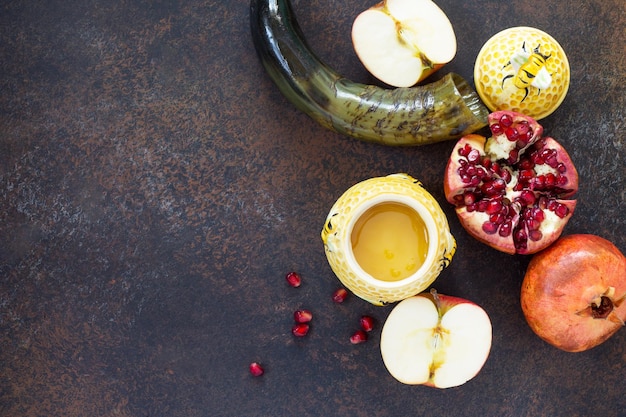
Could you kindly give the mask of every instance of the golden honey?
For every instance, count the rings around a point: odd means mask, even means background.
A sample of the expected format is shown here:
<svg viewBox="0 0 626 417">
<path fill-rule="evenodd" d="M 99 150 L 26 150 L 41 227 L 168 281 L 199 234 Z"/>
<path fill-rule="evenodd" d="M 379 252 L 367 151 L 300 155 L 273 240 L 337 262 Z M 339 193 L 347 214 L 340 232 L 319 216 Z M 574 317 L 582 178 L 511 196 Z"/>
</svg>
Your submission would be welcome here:
<svg viewBox="0 0 626 417">
<path fill-rule="evenodd" d="M 403 204 L 392 202 L 375 205 L 366 210 L 356 221 L 351 234 L 351 241 L 354 258 L 364 271 L 376 279 L 384 281 L 398 281 L 408 277 L 415 273 L 425 261 L 428 251 L 428 235 L 425 223 L 415 210 Z"/>
</svg>

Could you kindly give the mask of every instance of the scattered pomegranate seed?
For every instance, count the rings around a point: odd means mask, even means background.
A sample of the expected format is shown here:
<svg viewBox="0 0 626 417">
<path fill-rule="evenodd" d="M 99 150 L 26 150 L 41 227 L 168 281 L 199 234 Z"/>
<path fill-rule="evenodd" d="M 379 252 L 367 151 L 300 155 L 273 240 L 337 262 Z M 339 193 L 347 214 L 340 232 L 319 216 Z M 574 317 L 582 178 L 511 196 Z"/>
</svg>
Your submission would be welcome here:
<svg viewBox="0 0 626 417">
<path fill-rule="evenodd" d="M 292 334 L 297 337 L 302 337 L 306 336 L 308 332 L 310 327 L 309 324 L 303 323 L 296 323 L 292 328 Z"/>
<path fill-rule="evenodd" d="M 313 316 L 312 317 L 312 313 L 308 310 L 296 310 L 294 313 L 294 320 L 298 323 L 307 323 L 311 321 Z"/>
<path fill-rule="evenodd" d="M 301 276 L 296 272 L 290 272 L 288 273 L 287 273 L 285 278 L 290 286 L 295 287 L 299 287 L 301 284 Z"/>
<path fill-rule="evenodd" d="M 364 315 L 360 319 L 360 323 L 361 327 L 365 332 L 369 332 L 373 330 L 374 325 L 374 321 L 372 317 Z"/>
<path fill-rule="evenodd" d="M 253 377 L 258 377 L 262 375 L 263 375 L 264 371 L 263 367 L 257 362 L 252 362 L 249 366 L 249 370 Z"/>
<path fill-rule="evenodd" d="M 347 290 L 343 288 L 340 288 L 334 292 L 332 298 L 334 302 L 338 303 L 342 303 L 347 298 L 348 294 Z"/>
<path fill-rule="evenodd" d="M 362 330 L 357 330 L 350 338 L 350 342 L 353 344 L 358 344 L 366 342 L 368 337 L 366 332 Z"/>
</svg>

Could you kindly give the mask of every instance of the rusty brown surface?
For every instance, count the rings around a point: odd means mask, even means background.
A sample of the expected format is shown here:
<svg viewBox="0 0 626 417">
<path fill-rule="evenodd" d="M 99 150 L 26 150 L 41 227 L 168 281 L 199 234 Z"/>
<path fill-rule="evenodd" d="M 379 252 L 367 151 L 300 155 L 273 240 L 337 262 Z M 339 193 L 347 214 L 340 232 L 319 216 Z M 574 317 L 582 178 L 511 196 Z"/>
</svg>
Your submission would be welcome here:
<svg viewBox="0 0 626 417">
<path fill-rule="evenodd" d="M 452 141 L 420 148 L 391 148 L 363 143 L 324 130 L 286 101 L 261 68 L 250 39 L 247 1 L 28 1 L 4 1 L 0 15 L 0 416 L 388 416 L 411 415 L 456 416 L 616 416 L 626 408 L 623 380 L 626 370 L 626 329 L 592 351 L 576 354 L 563 353 L 539 340 L 526 325 L 519 304 L 519 288 L 529 258 L 504 255 L 470 239 L 443 198 L 442 177 Z M 482 305 L 492 318 L 495 333 L 491 356 L 480 374 L 464 386 L 444 391 L 398 384 L 384 369 L 378 348 L 380 326 L 391 308 L 376 308 L 354 297 L 337 306 L 329 298 L 338 284 L 326 260 L 318 234 L 329 208 L 344 190 L 361 179 L 405 171 L 420 179 L 445 209 L 460 247 L 451 265 L 435 284 L 439 292 L 468 298 Z M 459 54 L 444 71 L 456 71 L 471 81 L 474 59 L 481 45 L 500 29 L 521 25 L 535 26 L 553 35 L 566 50 L 572 69 L 572 85 L 563 105 L 541 124 L 567 147 L 582 177 L 577 211 L 564 233 L 598 233 L 626 251 L 624 211 L 626 197 L 624 3 L 620 0 L 558 2 L 510 1 L 437 2 L 449 14 L 459 41 Z M 353 52 L 348 35 L 352 18 L 370 2 L 299 1 L 293 3 L 310 45 L 322 59 L 351 78 L 371 82 Z M 353 347 L 347 340 L 364 312 L 375 317 L 379 326 L 367 343 Z M 290 335 L 293 310 L 308 307 L 315 315 L 311 333 L 302 341 Z M 299 289 L 288 288 L 283 277 L 290 269 L 301 272 L 304 282 Z M 251 361 L 263 362 L 267 374 L 254 380 L 246 368 Z"/>
</svg>

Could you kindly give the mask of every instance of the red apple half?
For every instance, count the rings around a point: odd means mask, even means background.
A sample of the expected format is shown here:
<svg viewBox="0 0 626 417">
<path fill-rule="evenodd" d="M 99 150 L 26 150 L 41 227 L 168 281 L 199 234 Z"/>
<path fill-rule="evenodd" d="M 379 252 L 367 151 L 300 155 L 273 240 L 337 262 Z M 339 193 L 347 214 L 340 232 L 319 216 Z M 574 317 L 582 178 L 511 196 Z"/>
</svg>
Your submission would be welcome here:
<svg viewBox="0 0 626 417">
<path fill-rule="evenodd" d="M 626 320 L 626 258 L 612 242 L 598 236 L 587 234 L 578 234 L 562 237 L 549 247 L 535 255 L 530 262 L 522 284 L 521 297 L 521 307 L 528 323 L 533 331 L 546 342 L 568 352 L 578 352 L 592 348 L 602 343 L 623 327 Z"/>
<path fill-rule="evenodd" d="M 447 16 L 432 0 L 384 0 L 358 15 L 353 24 L 352 31 L 353 46 L 358 57 L 369 72 L 378 79 L 394 87 L 410 87 L 422 80 L 454 58 L 457 47 L 455 33 Z"/>
<path fill-rule="evenodd" d="M 402 383 L 416 385 L 421 384 L 438 388 L 447 388 L 461 385 L 474 377 L 482 368 L 489 354 L 492 341 L 492 329 L 491 322 L 486 312 L 479 306 L 465 299 L 438 294 L 432 290 L 430 294 L 425 293 L 405 299 L 396 305 L 389 315 L 382 329 L 380 347 L 384 364 L 392 376 Z"/>
</svg>

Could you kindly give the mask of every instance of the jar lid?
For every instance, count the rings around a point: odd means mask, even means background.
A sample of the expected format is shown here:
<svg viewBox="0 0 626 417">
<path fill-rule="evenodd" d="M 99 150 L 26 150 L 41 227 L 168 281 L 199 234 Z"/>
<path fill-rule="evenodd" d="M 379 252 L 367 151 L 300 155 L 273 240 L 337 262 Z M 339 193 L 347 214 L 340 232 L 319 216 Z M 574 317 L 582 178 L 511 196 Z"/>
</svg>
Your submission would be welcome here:
<svg viewBox="0 0 626 417">
<path fill-rule="evenodd" d="M 491 111 L 508 110 L 519 112 L 538 120 L 550 115 L 563 101 L 569 88 L 570 78 L 570 67 L 564 51 L 560 44 L 548 34 L 538 29 L 529 27 L 514 27 L 499 32 L 487 41 L 478 54 L 474 69 L 474 80 L 476 89 L 481 99 Z"/>
</svg>

